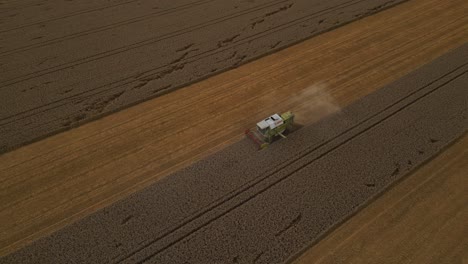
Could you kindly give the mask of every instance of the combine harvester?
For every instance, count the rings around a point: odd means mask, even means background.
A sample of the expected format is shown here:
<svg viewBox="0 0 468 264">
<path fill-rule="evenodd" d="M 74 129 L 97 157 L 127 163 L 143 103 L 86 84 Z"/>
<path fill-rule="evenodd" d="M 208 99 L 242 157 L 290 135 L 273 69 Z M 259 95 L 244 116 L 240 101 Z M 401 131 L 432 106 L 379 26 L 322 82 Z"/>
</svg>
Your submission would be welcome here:
<svg viewBox="0 0 468 264">
<path fill-rule="evenodd" d="M 287 138 L 283 133 L 286 131 L 290 131 L 293 129 L 294 121 L 294 114 L 289 111 L 281 115 L 275 114 L 257 123 L 256 128 L 246 130 L 245 134 L 255 142 L 259 147 L 260 150 L 268 146 L 273 140 L 276 136 L 280 136 L 283 138 Z"/>
</svg>

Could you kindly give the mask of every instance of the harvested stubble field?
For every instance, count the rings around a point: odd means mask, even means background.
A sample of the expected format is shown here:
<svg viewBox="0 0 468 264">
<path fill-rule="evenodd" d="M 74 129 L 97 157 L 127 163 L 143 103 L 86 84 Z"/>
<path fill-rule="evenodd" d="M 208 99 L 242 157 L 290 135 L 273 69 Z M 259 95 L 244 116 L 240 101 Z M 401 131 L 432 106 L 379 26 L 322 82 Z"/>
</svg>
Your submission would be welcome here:
<svg viewBox="0 0 468 264">
<path fill-rule="evenodd" d="M 77 128 L 0 156 L 0 172 L 2 176 L 2 216 L 2 252 L 11 252 L 32 240 L 56 230 L 142 188 L 230 143 L 237 141 L 245 128 L 251 126 L 260 118 L 272 112 L 290 109 L 298 113 L 299 122 L 309 124 L 341 109 L 356 100 L 468 41 L 465 1 L 419 1 L 415 0 L 337 29 L 233 70 Z M 171 192 L 169 188 L 160 190 L 161 199 L 179 199 L 182 193 L 188 197 L 195 195 L 194 201 L 204 202 L 198 195 L 208 187 L 221 191 L 230 186 L 194 177 L 192 186 L 187 180 L 184 192 Z M 47 260 L 58 256 L 47 245 L 54 242 L 68 232 L 81 228 L 78 223 L 45 240 L 50 242 L 35 244 L 16 255 L 23 257 L 43 246 L 42 256 Z M 299 235 L 302 242 L 278 251 L 278 259 L 283 259 L 306 244 L 307 233 Z M 220 255 L 235 261 L 243 262 L 256 258 L 254 251 L 232 256 L 221 251 Z M 123 223 L 131 223 L 136 217 L 108 221 L 109 231 Z M 97 238 L 101 247 L 110 247 L 111 253 L 93 256 L 106 258 L 118 252 L 109 241 L 103 242 Z M 65 243 L 64 253 L 82 240 L 78 236 L 74 242 Z M 153 188 L 158 188 L 176 180 L 177 176 L 173 175 Z M 90 224 L 95 215 L 82 222 L 91 230 L 98 226 Z M 303 216 L 291 219 L 286 214 L 283 221 L 301 222 Z M 252 150 L 244 141 L 241 149 L 246 153 Z M 243 181 L 243 177 L 232 175 L 229 181 Z M 436 138 L 441 146 L 449 142 L 450 136 L 445 135 L 447 142 Z M 163 220 L 150 218 L 141 221 L 159 223 Z M 173 207 L 164 217 L 180 212 Z M 276 257 L 265 254 L 263 262 Z M 129 253 L 135 245 L 126 245 L 126 249 Z M 129 234 L 120 229 L 116 236 Z M 202 184 L 204 188 L 195 188 L 196 184 Z M 86 256 L 78 254 L 76 258 Z"/>
</svg>

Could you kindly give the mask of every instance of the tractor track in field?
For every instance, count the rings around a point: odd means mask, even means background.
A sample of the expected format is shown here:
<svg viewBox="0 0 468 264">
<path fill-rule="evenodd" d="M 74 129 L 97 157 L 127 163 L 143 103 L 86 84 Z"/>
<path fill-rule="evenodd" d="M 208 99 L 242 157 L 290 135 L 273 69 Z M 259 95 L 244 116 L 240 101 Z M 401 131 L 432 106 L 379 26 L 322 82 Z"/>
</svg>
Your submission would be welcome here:
<svg viewBox="0 0 468 264">
<path fill-rule="evenodd" d="M 10 28 L 2 30 L 0 30 L 0 33 L 2 33 L 20 29 L 22 28 L 29 27 L 46 23 L 52 22 L 63 19 L 69 18 L 75 16 L 81 15 L 92 12 L 101 11 L 105 9 L 112 8 L 118 6 L 134 3 L 139 1 L 137 0 L 130 0 L 132 1 L 127 1 L 125 2 L 107 6 L 105 6 L 98 8 L 73 12 L 66 15 L 61 16 L 52 18 L 51 19 L 43 20 L 31 23 L 25 24 Z M 30 8 L 30 5 L 26 6 Z"/>
</svg>

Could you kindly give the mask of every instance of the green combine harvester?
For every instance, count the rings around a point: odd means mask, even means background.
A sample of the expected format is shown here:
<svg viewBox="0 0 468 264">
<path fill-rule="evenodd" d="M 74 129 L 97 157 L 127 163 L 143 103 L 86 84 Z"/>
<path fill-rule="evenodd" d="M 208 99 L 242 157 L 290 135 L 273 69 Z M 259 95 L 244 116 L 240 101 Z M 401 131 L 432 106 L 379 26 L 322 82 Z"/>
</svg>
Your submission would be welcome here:
<svg viewBox="0 0 468 264">
<path fill-rule="evenodd" d="M 294 114 L 289 111 L 281 115 L 275 114 L 257 123 L 256 128 L 246 130 L 245 134 L 255 142 L 259 147 L 260 150 L 266 147 L 273 141 L 275 137 L 280 136 L 285 139 L 287 137 L 283 134 L 286 131 L 290 131 L 293 129 L 294 119 Z"/>
</svg>

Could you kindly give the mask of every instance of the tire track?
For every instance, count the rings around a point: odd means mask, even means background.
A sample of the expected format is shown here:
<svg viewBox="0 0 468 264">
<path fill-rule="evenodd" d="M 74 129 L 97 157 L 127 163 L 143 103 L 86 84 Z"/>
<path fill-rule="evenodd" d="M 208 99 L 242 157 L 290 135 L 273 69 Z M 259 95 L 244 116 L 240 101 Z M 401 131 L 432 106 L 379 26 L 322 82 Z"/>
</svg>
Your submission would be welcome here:
<svg viewBox="0 0 468 264">
<path fill-rule="evenodd" d="M 118 6 L 132 3 L 139 2 L 139 0 L 129 0 L 129 1 L 112 5 L 91 9 L 84 10 L 73 12 L 63 16 L 51 19 L 44 20 L 27 24 L 23 25 L 17 27 L 4 30 L 0 30 L 0 33 L 4 33 L 31 26 L 39 25 L 43 23 L 46 23 L 59 20 L 62 19 L 70 18 L 71 17 L 80 15 L 94 12 L 99 11 Z M 23 8 L 26 7 L 26 8 L 31 6 L 30 5 L 26 6 L 23 6 Z M 5 12 L 12 11 L 10 10 L 5 10 Z"/>
<path fill-rule="evenodd" d="M 175 13 L 183 10 L 201 6 L 201 5 L 209 3 L 216 1 L 217 0 L 201 0 L 171 8 L 133 18 L 103 26 L 84 31 L 45 41 L 25 46 L 20 47 L 2 52 L 0 52 L 0 57 L 10 55 L 16 54 L 24 51 L 28 51 L 36 48 L 43 47 L 53 44 L 60 43 L 64 41 L 88 35 L 95 33 L 99 33 L 107 30 L 116 28 L 122 26 L 128 25 L 146 20 L 151 18 L 157 15 L 165 15 Z M 139 0 L 135 0 L 131 2 L 138 1 Z"/>
<path fill-rule="evenodd" d="M 0 87 L 0 89 L 4 88 L 9 85 L 11 85 L 52 73 L 80 65 L 86 63 L 91 62 L 128 51 L 175 37 L 203 28 L 218 24 L 219 22 L 223 22 L 228 20 L 258 11 L 265 8 L 277 5 L 277 4 L 287 2 L 293 0 L 276 0 L 271 3 L 261 5 L 225 16 L 218 18 L 189 27 L 171 32 L 155 38 L 151 38 L 128 45 L 103 52 L 90 56 L 85 57 L 75 61 L 58 65 L 19 77 L 14 78 L 0 82 L 5 87 Z M 366 1 L 364 0 L 357 0 L 360 1 Z M 356 0 L 350 0 L 355 2 Z M 20 79 L 24 77 L 27 78 Z"/>
</svg>

